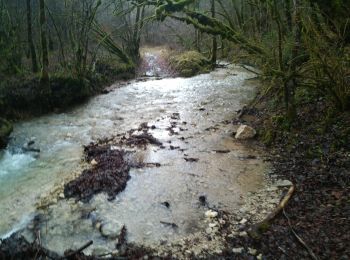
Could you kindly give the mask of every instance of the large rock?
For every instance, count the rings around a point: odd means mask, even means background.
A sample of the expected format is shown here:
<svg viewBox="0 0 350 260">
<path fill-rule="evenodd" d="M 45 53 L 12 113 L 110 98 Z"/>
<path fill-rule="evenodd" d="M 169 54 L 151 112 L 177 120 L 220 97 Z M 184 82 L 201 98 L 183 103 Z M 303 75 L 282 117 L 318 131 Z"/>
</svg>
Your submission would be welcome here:
<svg viewBox="0 0 350 260">
<path fill-rule="evenodd" d="M 6 147 L 8 140 L 9 135 L 10 135 L 13 130 L 13 127 L 11 123 L 4 119 L 1 119 L 0 117 L 0 149 Z"/>
<path fill-rule="evenodd" d="M 249 126 L 245 125 L 241 125 L 238 129 L 235 136 L 236 139 L 241 139 L 241 140 L 254 138 L 256 134 L 256 130 L 253 128 Z"/>
</svg>

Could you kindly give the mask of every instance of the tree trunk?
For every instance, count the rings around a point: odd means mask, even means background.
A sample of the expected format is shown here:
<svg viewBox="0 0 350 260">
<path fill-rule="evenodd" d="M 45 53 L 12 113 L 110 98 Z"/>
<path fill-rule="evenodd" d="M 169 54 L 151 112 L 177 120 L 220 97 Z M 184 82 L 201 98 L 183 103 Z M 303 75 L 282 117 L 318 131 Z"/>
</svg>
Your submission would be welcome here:
<svg viewBox="0 0 350 260">
<path fill-rule="evenodd" d="M 42 60 L 41 83 L 45 89 L 42 89 L 48 91 L 50 87 L 49 82 L 48 65 L 49 67 L 48 51 L 46 31 L 46 26 L 45 5 L 45 0 L 41 0 L 39 1 L 40 31 L 41 40 Z"/>
<path fill-rule="evenodd" d="M 217 37 L 214 35 L 212 38 L 212 52 L 211 63 L 213 68 L 215 68 L 217 59 Z M 213 18 L 215 18 L 216 11 L 215 8 L 215 0 L 211 0 L 211 13 Z"/>
<path fill-rule="evenodd" d="M 39 72 L 38 71 L 38 66 L 36 52 L 33 40 L 32 29 L 32 19 L 31 0 L 27 0 L 26 2 L 27 6 L 27 30 L 28 44 L 31 57 L 32 65 L 32 71 L 35 73 Z"/>
<path fill-rule="evenodd" d="M 293 0 L 293 18 L 294 26 L 293 24 L 294 30 L 294 45 L 292 51 L 291 73 L 295 73 L 297 66 L 297 57 L 298 57 L 301 45 L 301 32 L 302 26 L 300 18 L 300 0 Z M 296 115 L 296 110 L 294 96 L 295 98 L 295 91 L 297 84 L 295 76 L 293 76 L 291 80 L 285 84 L 285 99 L 287 110 L 287 116 L 290 121 L 293 121 Z"/>
</svg>

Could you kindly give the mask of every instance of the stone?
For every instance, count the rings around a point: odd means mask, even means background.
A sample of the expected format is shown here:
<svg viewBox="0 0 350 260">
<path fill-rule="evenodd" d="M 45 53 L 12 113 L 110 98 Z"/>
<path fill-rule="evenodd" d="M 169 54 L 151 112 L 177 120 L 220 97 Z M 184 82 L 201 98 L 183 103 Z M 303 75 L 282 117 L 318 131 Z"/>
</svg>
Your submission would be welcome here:
<svg viewBox="0 0 350 260">
<path fill-rule="evenodd" d="M 256 130 L 253 128 L 249 126 L 245 125 L 241 125 L 238 129 L 236 134 L 234 138 L 242 140 L 254 138 L 256 134 Z"/>
<path fill-rule="evenodd" d="M 248 253 L 254 256 L 257 255 L 257 250 L 252 248 L 248 248 Z"/>
<path fill-rule="evenodd" d="M 240 221 L 240 224 L 244 225 L 245 224 L 249 221 L 248 220 L 244 218 Z"/>
<path fill-rule="evenodd" d="M 96 257 L 100 256 L 101 255 L 105 255 L 103 254 L 109 253 L 108 248 L 102 246 L 99 246 L 95 247 L 92 251 L 92 255 Z"/>
<path fill-rule="evenodd" d="M 217 225 L 217 223 L 209 223 L 209 227 L 212 228 L 216 227 Z"/>
<path fill-rule="evenodd" d="M 241 254 L 244 250 L 244 248 L 243 247 L 239 247 L 238 248 L 234 248 L 233 247 L 232 252 L 236 254 Z"/>
<path fill-rule="evenodd" d="M 92 166 L 96 166 L 98 163 L 94 158 L 90 163 Z"/>
<path fill-rule="evenodd" d="M 263 259 L 262 254 L 259 254 L 257 257 L 258 260 L 262 260 Z"/>
<path fill-rule="evenodd" d="M 214 218 L 218 216 L 218 212 L 211 210 L 209 210 L 205 212 L 205 216 L 208 218 Z"/>
<path fill-rule="evenodd" d="M 101 232 L 102 236 L 112 239 L 116 239 L 119 235 L 123 226 L 123 225 L 117 222 L 111 222 L 103 224 L 101 228 Z"/>
<path fill-rule="evenodd" d="M 288 187 L 293 185 L 293 183 L 291 181 L 287 180 L 278 180 L 275 184 L 276 187 Z"/>
<path fill-rule="evenodd" d="M 64 199 L 65 197 L 64 193 L 60 193 L 59 196 L 60 199 Z"/>
<path fill-rule="evenodd" d="M 245 231 L 243 231 L 239 233 L 239 236 L 243 237 L 247 237 L 248 235 L 249 234 Z"/>
<path fill-rule="evenodd" d="M 209 228 L 206 229 L 206 233 L 209 234 L 213 233 L 213 229 L 209 227 Z"/>
</svg>

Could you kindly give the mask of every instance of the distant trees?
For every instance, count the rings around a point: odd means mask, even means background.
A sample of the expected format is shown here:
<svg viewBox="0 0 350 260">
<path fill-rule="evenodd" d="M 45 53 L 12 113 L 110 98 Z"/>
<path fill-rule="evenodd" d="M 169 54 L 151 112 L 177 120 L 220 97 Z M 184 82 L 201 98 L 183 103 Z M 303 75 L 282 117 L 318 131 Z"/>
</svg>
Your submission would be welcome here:
<svg viewBox="0 0 350 260">
<path fill-rule="evenodd" d="M 212 2 L 217 2 L 220 8 L 217 12 L 218 16 L 209 15 L 205 10 L 193 9 L 190 5 L 196 1 L 183 1 L 165 0 L 154 2 L 145 0 L 145 4 L 154 6 L 154 14 L 155 18 L 162 21 L 167 17 L 193 25 L 199 31 L 215 36 L 219 36 L 245 52 L 241 59 L 248 63 L 258 65 L 260 78 L 267 81 L 269 86 L 267 93 L 274 93 L 283 100 L 286 108 L 286 117 L 292 122 L 296 114 L 295 102 L 296 94 L 301 87 L 317 92 L 323 95 L 340 110 L 350 109 L 350 88 L 349 84 L 350 70 L 349 58 L 350 2 L 345 0 L 330 1 L 318 0 L 303 1 L 297 0 L 254 0 L 250 1 L 236 0 L 227 0 L 209 1 L 212 5 L 211 12 L 216 9 Z"/>
<path fill-rule="evenodd" d="M 127 13 L 113 13 L 117 1 L 111 0 L 80 0 L 58 1 L 32 0 L 0 0 L 0 72 L 7 75 L 32 73 L 40 72 L 41 82 L 45 85 L 49 80 L 49 74 L 65 71 L 77 77 L 85 77 L 93 72 L 99 59 L 107 55 L 114 55 L 114 59 L 120 59 L 122 63 L 129 60 L 127 53 L 121 46 L 131 47 L 130 43 L 124 45 L 124 39 L 115 34 L 119 27 L 123 26 L 123 18 Z M 132 16 L 138 12 L 135 30 L 130 33 L 135 39 L 134 44 L 139 46 L 140 32 L 144 7 L 132 10 Z M 110 53 L 112 44 L 115 51 Z M 104 35 L 102 40 L 100 35 Z M 30 67 L 30 72 L 26 69 Z"/>
</svg>

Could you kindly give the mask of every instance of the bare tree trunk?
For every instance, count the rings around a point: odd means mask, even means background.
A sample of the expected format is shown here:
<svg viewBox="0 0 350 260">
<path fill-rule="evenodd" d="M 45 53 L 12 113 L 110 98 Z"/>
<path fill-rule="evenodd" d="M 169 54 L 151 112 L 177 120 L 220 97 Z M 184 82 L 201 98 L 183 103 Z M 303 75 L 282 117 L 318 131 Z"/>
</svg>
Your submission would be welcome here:
<svg viewBox="0 0 350 260">
<path fill-rule="evenodd" d="M 284 6 L 286 19 L 287 20 L 288 28 L 291 29 L 292 29 L 292 23 L 291 6 L 291 0 L 285 0 Z"/>
<path fill-rule="evenodd" d="M 217 59 L 217 38 L 218 37 L 214 36 L 212 38 L 212 52 L 211 63 L 213 67 L 214 68 L 215 68 Z M 215 0 L 211 0 L 211 13 L 213 18 L 215 18 L 216 13 L 215 6 Z"/>
<path fill-rule="evenodd" d="M 298 57 L 301 45 L 301 32 L 302 26 L 300 18 L 300 0 L 293 0 L 293 5 L 294 39 L 294 45 L 292 51 L 291 73 L 294 75 L 298 64 L 297 63 L 297 57 Z M 295 91 L 297 84 L 295 74 L 290 81 L 285 83 L 285 99 L 287 110 L 287 116 L 290 121 L 294 120 L 296 113 L 295 101 L 294 99 L 295 95 Z"/>
<path fill-rule="evenodd" d="M 42 66 L 41 77 L 41 81 L 43 85 L 46 89 L 44 90 L 49 90 L 49 79 L 48 68 L 49 64 L 48 51 L 46 31 L 46 26 L 45 5 L 45 0 L 41 0 L 39 1 L 40 31 L 41 39 L 42 59 Z"/>
<path fill-rule="evenodd" d="M 27 0 L 26 2 L 27 6 L 27 33 L 29 50 L 31 55 L 32 66 L 32 70 L 34 73 L 38 72 L 38 66 L 36 52 L 33 40 L 32 29 L 32 15 L 31 4 L 31 0 Z"/>
</svg>

